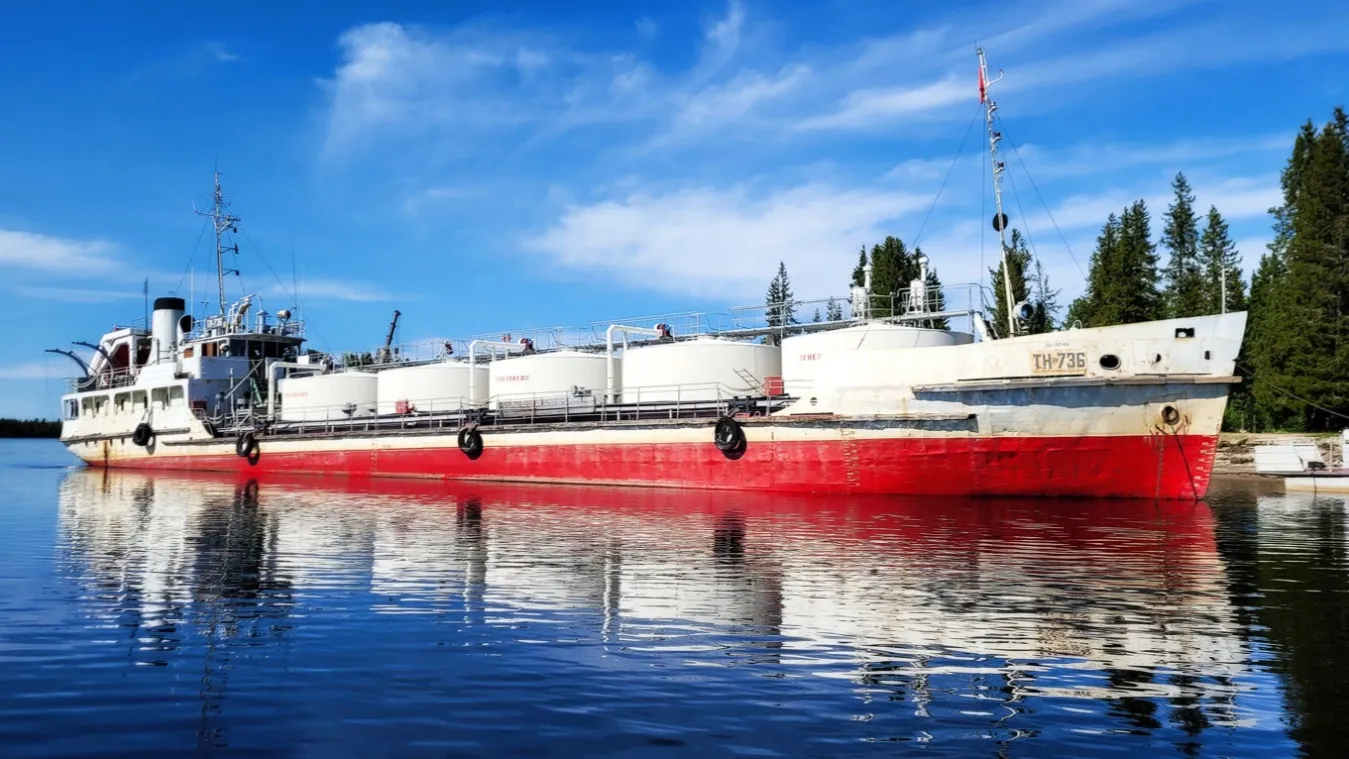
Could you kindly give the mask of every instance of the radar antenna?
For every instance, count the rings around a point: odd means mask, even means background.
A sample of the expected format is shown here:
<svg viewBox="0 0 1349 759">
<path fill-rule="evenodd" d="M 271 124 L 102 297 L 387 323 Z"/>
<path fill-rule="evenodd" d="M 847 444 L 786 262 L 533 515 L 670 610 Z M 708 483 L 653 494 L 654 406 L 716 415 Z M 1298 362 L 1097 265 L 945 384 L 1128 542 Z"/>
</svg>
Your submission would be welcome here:
<svg viewBox="0 0 1349 759">
<path fill-rule="evenodd" d="M 215 243 L 217 270 L 219 310 L 222 317 L 226 315 L 224 277 L 228 273 L 238 274 L 238 269 L 228 269 L 223 266 L 223 254 L 228 251 L 238 254 L 238 244 L 226 245 L 223 235 L 227 232 L 237 232 L 237 223 L 241 219 L 227 212 L 229 205 L 224 196 L 220 180 L 220 174 L 218 170 L 214 174 L 214 183 L 213 204 L 210 212 L 196 211 L 199 215 L 206 216 L 212 219 L 215 232 Z"/>
<path fill-rule="evenodd" d="M 988 87 L 1004 78 L 1001 69 L 995 79 L 989 79 L 984 50 L 980 47 L 976 50 L 979 61 L 979 86 L 980 100 L 984 107 L 992 166 L 995 206 L 995 214 L 992 220 L 992 226 L 998 233 L 1002 255 L 1003 283 L 1009 336 L 1018 335 L 1021 331 L 1012 289 L 1006 232 L 1008 219 L 1002 208 L 1001 189 L 1001 179 L 1006 164 L 999 159 L 998 150 L 1001 134 L 995 128 L 996 103 L 988 97 Z"/>
</svg>

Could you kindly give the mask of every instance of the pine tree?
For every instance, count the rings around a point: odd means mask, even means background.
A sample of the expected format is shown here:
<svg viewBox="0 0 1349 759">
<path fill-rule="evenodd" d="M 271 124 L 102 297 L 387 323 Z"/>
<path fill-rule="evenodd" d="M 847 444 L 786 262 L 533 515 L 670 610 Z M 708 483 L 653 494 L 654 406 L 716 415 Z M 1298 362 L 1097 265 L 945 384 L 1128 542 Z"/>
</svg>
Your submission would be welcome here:
<svg viewBox="0 0 1349 759">
<path fill-rule="evenodd" d="M 817 307 L 814 311 L 812 319 L 812 323 L 818 323 L 822 321 L 822 316 L 819 308 Z"/>
<path fill-rule="evenodd" d="M 1034 309 L 1032 317 L 1027 327 L 1028 334 L 1043 334 L 1054 330 L 1055 320 L 1060 309 L 1058 301 L 1060 291 L 1052 288 L 1049 283 L 1049 279 L 1043 268 L 1041 261 L 1037 258 L 1034 263 L 1034 275 L 1032 279 L 1031 296 L 1031 303 Z"/>
<path fill-rule="evenodd" d="M 859 260 L 852 273 L 851 284 L 852 287 L 860 287 L 865 285 L 865 268 L 868 262 L 868 253 L 865 245 L 863 245 L 859 255 Z"/>
<path fill-rule="evenodd" d="M 927 301 L 926 305 L 929 311 L 938 312 L 944 311 L 946 307 L 944 289 L 935 267 L 929 266 L 924 282 L 927 295 Z M 925 321 L 925 325 L 933 329 L 945 330 L 949 329 L 949 318 L 941 317 Z M 922 255 L 921 249 L 915 247 L 914 280 L 918 275 L 916 259 Z"/>
<path fill-rule="evenodd" d="M 902 240 L 888 235 L 881 244 L 874 245 L 871 251 L 872 283 L 871 292 L 871 309 L 873 317 L 882 318 L 890 316 L 899 310 L 903 292 L 907 292 L 910 281 L 917 276 L 917 266 Z"/>
<path fill-rule="evenodd" d="M 1165 216 L 1162 244 L 1171 254 L 1165 272 L 1166 287 L 1164 295 L 1165 315 L 1171 318 L 1194 316 L 1210 312 L 1204 310 L 1204 278 L 1199 265 L 1199 236 L 1193 204 L 1194 197 L 1188 182 L 1182 173 L 1177 173 L 1172 185 L 1175 197 Z"/>
<path fill-rule="evenodd" d="M 778 272 L 771 281 L 765 296 L 765 315 L 768 326 L 775 329 L 775 334 L 770 336 L 770 343 L 777 344 L 788 327 L 798 323 L 795 317 L 796 306 L 785 264 L 780 262 Z"/>
<path fill-rule="evenodd" d="M 1119 248 L 1120 222 L 1117 216 L 1111 213 L 1103 227 L 1090 261 L 1086 292 L 1071 304 L 1065 318 L 1065 325 L 1069 327 L 1079 326 L 1086 327 L 1099 326 L 1105 322 L 1098 322 L 1098 312 L 1110 286 L 1109 280 Z"/>
<path fill-rule="evenodd" d="M 840 321 L 843 317 L 842 305 L 831 296 L 826 306 L 826 319 L 829 321 Z"/>
<path fill-rule="evenodd" d="M 1120 217 L 1111 214 L 1103 228 L 1091 260 L 1086 293 L 1070 306 L 1065 322 L 1069 326 L 1079 323 L 1086 328 L 1140 322 L 1159 318 L 1161 310 L 1161 298 L 1157 288 L 1158 273 L 1155 246 L 1151 241 L 1149 215 L 1144 201 L 1140 200 L 1128 206 Z"/>
<path fill-rule="evenodd" d="M 1126 209 L 1121 219 L 1119 254 L 1117 260 L 1116 277 L 1112 282 L 1110 303 L 1115 311 L 1113 324 L 1128 324 L 1156 319 L 1161 316 L 1161 299 L 1157 288 L 1158 276 L 1155 244 L 1151 242 L 1150 216 L 1143 200 L 1138 200 Z"/>
<path fill-rule="evenodd" d="M 1251 295 L 1261 310 L 1256 321 L 1254 356 L 1255 382 L 1253 392 L 1260 415 L 1271 425 L 1300 430 L 1325 430 L 1344 425 L 1340 415 L 1349 414 L 1349 116 L 1337 107 L 1331 121 L 1318 132 L 1304 129 L 1300 134 L 1283 177 L 1285 203 L 1276 213 L 1276 240 L 1271 252 L 1278 256 Z M 1281 262 L 1284 274 L 1272 277 Z"/>
<path fill-rule="evenodd" d="M 1014 304 L 1029 300 L 1029 292 L 1026 275 L 1031 262 L 1031 254 L 1026 245 L 1025 239 L 1017 229 L 1013 229 L 1010 238 L 1005 258 L 1008 268 Z M 995 296 L 993 309 L 987 314 L 987 321 L 998 335 L 1009 336 L 1008 308 L 1004 278 L 1004 261 L 999 261 L 997 267 L 990 270 L 991 281 Z M 1020 325 L 1024 330 L 1026 325 Z"/>
<path fill-rule="evenodd" d="M 1199 243 L 1197 260 L 1198 268 L 1202 276 L 1198 314 L 1222 313 L 1225 307 L 1227 311 L 1240 311 L 1246 309 L 1245 285 L 1241 275 L 1241 257 L 1230 238 L 1227 224 L 1215 206 L 1211 206 L 1207 215 L 1205 227 Z"/>
</svg>

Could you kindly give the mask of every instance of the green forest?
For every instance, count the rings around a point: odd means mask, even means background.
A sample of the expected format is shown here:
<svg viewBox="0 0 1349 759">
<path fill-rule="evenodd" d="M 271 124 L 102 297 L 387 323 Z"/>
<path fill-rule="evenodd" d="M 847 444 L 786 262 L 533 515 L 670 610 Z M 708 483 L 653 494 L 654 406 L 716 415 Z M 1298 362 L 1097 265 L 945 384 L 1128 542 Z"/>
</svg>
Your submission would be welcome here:
<svg viewBox="0 0 1349 759">
<path fill-rule="evenodd" d="M 1019 230 L 1011 229 L 1006 256 L 1014 304 L 1024 301 L 1032 307 L 1031 318 L 1020 323 L 1024 333 L 1036 334 L 1074 326 L 1093 327 L 1246 310 L 1249 314 L 1238 371 L 1243 383 L 1234 387 L 1224 427 L 1233 431 L 1335 431 L 1349 424 L 1349 115 L 1338 107 L 1320 128 L 1309 120 L 1297 134 L 1281 176 L 1282 204 L 1270 210 L 1274 238 L 1261 255 L 1248 288 L 1242 276 L 1242 252 L 1236 249 L 1219 208 L 1198 209 L 1187 177 L 1177 172 L 1172 183 L 1173 198 L 1159 218 L 1160 234 L 1154 239 L 1152 212 L 1140 198 L 1104 219 L 1090 261 L 1083 295 L 1064 307 Z M 884 318 L 919 272 L 920 248 L 909 249 L 899 238 L 889 237 L 870 248 L 863 247 L 849 285 L 864 285 L 864 266 L 872 266 L 873 315 Z M 769 324 L 783 327 L 798 323 L 786 268 L 781 265 L 766 294 Z M 995 331 L 1006 332 L 1008 306 L 1003 285 L 1003 263 L 990 270 L 992 303 L 986 305 L 985 319 Z M 840 318 L 842 305 L 830 300 L 825 316 L 816 311 L 813 320 Z M 935 268 L 928 267 L 929 292 L 941 293 L 941 282 Z"/>
<path fill-rule="evenodd" d="M 0 438 L 58 438 L 60 430 L 60 422 L 37 419 L 25 420 L 4 418 L 0 418 Z"/>
</svg>

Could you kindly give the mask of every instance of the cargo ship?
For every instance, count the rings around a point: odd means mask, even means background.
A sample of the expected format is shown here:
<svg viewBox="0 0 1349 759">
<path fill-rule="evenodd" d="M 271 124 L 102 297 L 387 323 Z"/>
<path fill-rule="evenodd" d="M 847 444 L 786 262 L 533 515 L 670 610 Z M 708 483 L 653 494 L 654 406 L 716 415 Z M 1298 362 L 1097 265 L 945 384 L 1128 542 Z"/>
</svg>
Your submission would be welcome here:
<svg viewBox="0 0 1349 759">
<path fill-rule="evenodd" d="M 575 330 L 548 330 L 415 346 L 384 345 L 368 355 L 327 356 L 305 349 L 305 324 L 286 308 L 269 314 L 255 294 L 227 304 L 222 253 L 239 220 L 229 212 L 217 173 L 211 217 L 216 237 L 218 312 L 195 320 L 180 297 L 158 298 L 147 324 L 119 327 L 101 337 L 90 360 L 62 350 L 82 367 L 62 401 L 62 441 L 78 458 L 95 467 L 689 487 L 784 492 L 1198 499 L 1206 493 L 1247 314 L 1234 313 L 1025 335 L 1029 305 L 1015 302 L 1004 325 L 988 325 L 982 315 L 982 288 L 966 309 L 952 309 L 921 272 L 905 292 L 875 298 L 867 276 L 826 320 L 797 325 L 786 316 L 794 304 L 597 323 Z M 1002 209 L 997 129 L 984 56 L 980 50 L 979 91 L 985 110 L 996 210 L 992 223 L 1006 257 L 1008 220 Z M 969 323 L 969 331 L 946 328 L 953 319 Z M 1005 303 L 1013 303 L 1011 282 L 1004 278 Z"/>
</svg>

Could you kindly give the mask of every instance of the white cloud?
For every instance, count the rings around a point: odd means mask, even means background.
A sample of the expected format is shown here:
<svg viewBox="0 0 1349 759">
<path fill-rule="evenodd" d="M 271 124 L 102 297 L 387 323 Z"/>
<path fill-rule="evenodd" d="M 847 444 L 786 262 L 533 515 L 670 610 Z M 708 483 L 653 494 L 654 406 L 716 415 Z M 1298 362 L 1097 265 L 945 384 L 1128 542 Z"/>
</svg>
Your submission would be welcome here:
<svg viewBox="0 0 1349 759">
<path fill-rule="evenodd" d="M 22 285 L 14 288 L 14 292 L 23 297 L 61 302 L 78 303 L 102 303 L 134 299 L 139 300 L 145 297 L 139 286 L 122 290 L 93 289 L 50 286 L 36 286 Z"/>
<path fill-rule="evenodd" d="M 299 297 L 304 300 L 332 300 L 362 302 L 377 302 L 409 297 L 404 295 L 394 295 L 378 288 L 362 283 L 320 278 L 321 279 L 304 279 L 299 282 Z M 267 290 L 266 295 L 272 298 L 289 298 L 293 295 L 289 288 L 276 284 Z"/>
<path fill-rule="evenodd" d="M 846 289 L 840 280 L 856 256 L 856 246 L 884 237 L 884 224 L 922 207 L 928 200 L 922 196 L 875 190 L 843 190 L 821 185 L 803 185 L 756 198 L 747 190 L 690 189 L 662 195 L 635 193 L 622 199 L 569 207 L 555 225 L 528 246 L 567 267 L 601 272 L 640 288 L 691 295 L 745 297 L 760 291 L 780 260 L 786 263 L 801 297 L 823 296 Z"/>
<path fill-rule="evenodd" d="M 1031 214 L 1026 224 L 1041 236 L 1053 233 L 1053 222 L 1061 229 L 1099 228 L 1110 214 L 1119 215 L 1127 205 L 1139 199 L 1144 200 L 1151 214 L 1154 233 L 1160 229 L 1160 218 L 1174 198 L 1169 187 L 1154 185 L 1131 192 L 1118 190 L 1096 195 L 1077 195 L 1067 198 L 1052 209 L 1052 221 L 1044 212 Z M 1263 217 L 1270 207 L 1279 204 L 1281 197 L 1277 177 L 1234 178 L 1193 185 L 1197 213 L 1202 215 L 1210 205 L 1215 205 L 1227 221 Z M 1013 220 L 1013 226 L 1020 226 Z"/>
<path fill-rule="evenodd" d="M 973 104 L 977 98 L 971 96 L 971 88 L 968 82 L 953 75 L 939 80 L 914 86 L 857 90 L 849 93 L 832 113 L 803 119 L 797 124 L 797 128 L 807 130 L 830 129 L 875 129 L 889 126 L 895 119 L 913 116 L 948 107 L 963 101 Z"/>
<path fill-rule="evenodd" d="M 219 42 L 207 44 L 206 50 L 215 61 L 221 63 L 228 63 L 240 60 L 238 55 L 228 50 L 224 44 Z"/>
<path fill-rule="evenodd" d="M 1011 158 L 1015 172 L 1022 172 L 1021 160 L 1037 179 L 1098 175 L 1104 172 L 1153 165 L 1159 165 L 1185 172 L 1192 172 L 1198 166 L 1234 156 L 1287 151 L 1293 141 L 1290 133 L 1233 138 L 1197 140 L 1189 139 L 1160 144 L 1083 142 L 1062 149 L 1046 148 L 1031 144 L 1018 146 L 1021 161 Z"/>
<path fill-rule="evenodd" d="M 112 268 L 116 262 L 113 256 L 116 246 L 110 242 L 102 240 L 78 240 L 22 231 L 0 229 L 0 267 L 12 267 L 63 272 L 76 274 L 100 272 Z"/>
<path fill-rule="evenodd" d="M 386 22 L 350 28 L 339 39 L 343 61 L 331 80 L 324 82 L 330 101 L 328 133 L 324 149 L 329 154 L 380 130 L 421 132 L 444 127 L 475 128 L 530 121 L 540 115 L 515 104 L 507 93 L 525 97 L 536 88 L 533 78 L 552 63 L 549 52 L 531 46 L 523 35 L 493 34 L 472 28 L 442 38 L 394 23 Z"/>
</svg>

